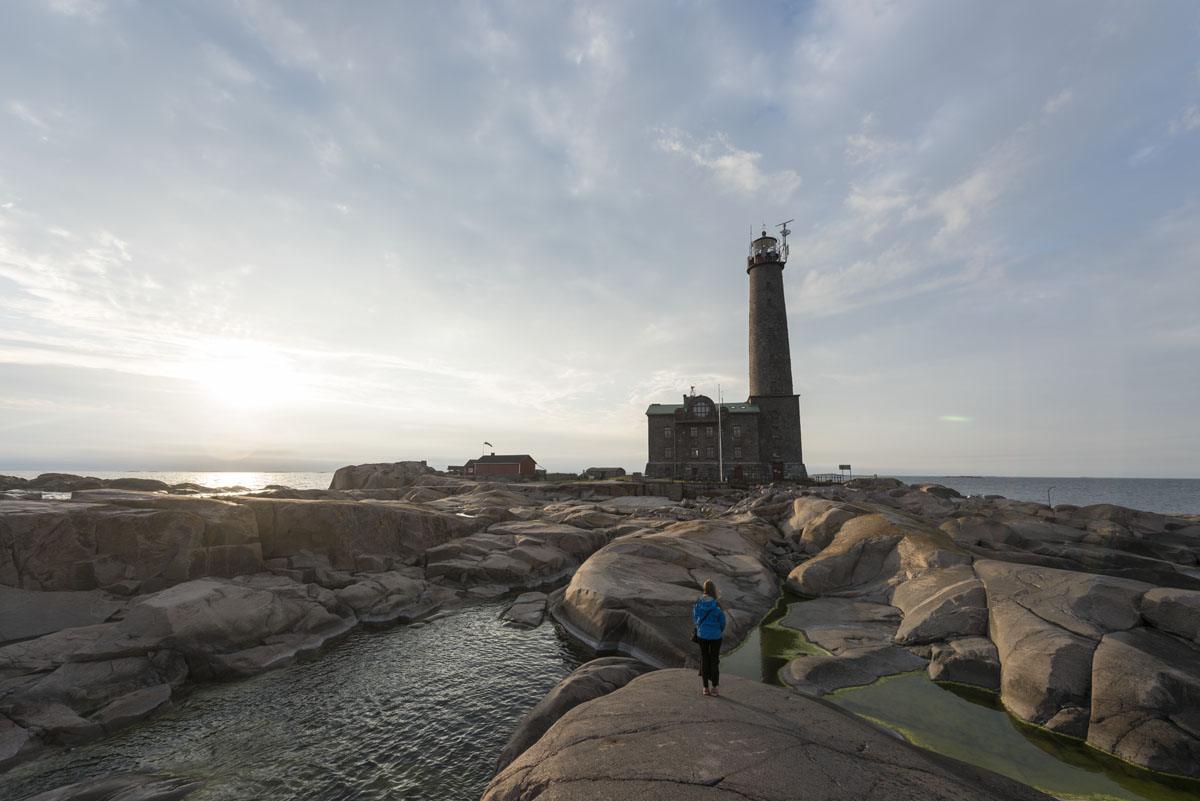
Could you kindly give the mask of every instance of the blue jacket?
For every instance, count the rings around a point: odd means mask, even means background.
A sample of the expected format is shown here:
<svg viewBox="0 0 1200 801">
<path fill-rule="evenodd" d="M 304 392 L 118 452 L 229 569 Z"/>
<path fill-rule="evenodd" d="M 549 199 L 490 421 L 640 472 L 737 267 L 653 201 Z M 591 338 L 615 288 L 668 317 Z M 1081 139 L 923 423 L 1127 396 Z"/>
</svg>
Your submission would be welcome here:
<svg viewBox="0 0 1200 801">
<path fill-rule="evenodd" d="M 693 609 L 693 622 L 697 629 L 698 636 L 702 639 L 715 640 L 722 638 L 726 622 L 726 617 L 716 600 L 704 594 L 696 603 Z"/>
</svg>

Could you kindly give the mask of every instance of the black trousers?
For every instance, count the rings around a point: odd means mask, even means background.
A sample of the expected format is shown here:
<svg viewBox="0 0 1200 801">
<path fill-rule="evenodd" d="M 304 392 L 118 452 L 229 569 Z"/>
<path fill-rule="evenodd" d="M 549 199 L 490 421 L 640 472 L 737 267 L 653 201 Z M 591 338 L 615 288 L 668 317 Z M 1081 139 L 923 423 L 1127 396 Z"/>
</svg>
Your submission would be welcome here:
<svg viewBox="0 0 1200 801">
<path fill-rule="evenodd" d="M 714 687 L 719 686 L 719 662 L 722 638 L 712 640 L 700 638 L 699 644 L 701 659 L 700 674 L 706 689 L 710 681 Z"/>
</svg>

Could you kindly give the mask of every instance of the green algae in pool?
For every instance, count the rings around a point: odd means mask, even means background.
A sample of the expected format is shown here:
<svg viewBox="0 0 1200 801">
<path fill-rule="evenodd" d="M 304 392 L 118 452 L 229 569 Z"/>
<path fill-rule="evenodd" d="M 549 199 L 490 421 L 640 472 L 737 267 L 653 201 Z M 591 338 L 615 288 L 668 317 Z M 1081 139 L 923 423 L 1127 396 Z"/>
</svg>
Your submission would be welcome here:
<svg viewBox="0 0 1200 801">
<path fill-rule="evenodd" d="M 786 614 L 790 604 L 804 601 L 802 597 L 785 591 L 759 625 L 752 630 L 738 647 L 721 658 L 721 670 L 725 673 L 779 686 L 778 672 L 793 658 L 802 655 L 827 655 L 829 652 L 810 642 L 801 632 L 778 624 L 780 620 Z"/>
<path fill-rule="evenodd" d="M 846 709 L 897 732 L 916 745 L 1005 775 L 1061 798 L 1118 799 L 1125 801 L 1195 801 L 1200 795 L 1200 782 L 1177 780 L 1128 765 L 1072 739 L 1018 721 L 1000 707 L 994 694 L 973 688 L 943 686 L 931 681 L 923 670 L 884 678 L 870 685 L 840 690 L 825 697 Z"/>
<path fill-rule="evenodd" d="M 1178 779 L 1131 766 L 1074 740 L 1020 722 L 1004 711 L 993 693 L 963 686 L 936 684 L 922 671 L 885 678 L 870 685 L 845 689 L 826 697 L 846 709 L 894 731 L 916 745 L 1010 777 L 1062 798 L 1113 801 L 1195 801 L 1200 798 L 1200 782 Z M 780 624 L 792 604 L 806 602 L 806 598 L 785 591 L 762 621 L 735 650 L 722 657 L 722 672 L 776 685 L 780 684 L 778 673 L 794 656 L 829 653 L 807 640 L 802 633 Z"/>
</svg>

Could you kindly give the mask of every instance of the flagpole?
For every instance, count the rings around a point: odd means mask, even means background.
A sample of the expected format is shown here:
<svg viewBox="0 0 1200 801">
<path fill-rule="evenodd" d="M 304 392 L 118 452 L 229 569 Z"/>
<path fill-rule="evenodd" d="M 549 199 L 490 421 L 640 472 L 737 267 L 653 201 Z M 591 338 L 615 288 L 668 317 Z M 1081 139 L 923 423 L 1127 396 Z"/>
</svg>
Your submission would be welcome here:
<svg viewBox="0 0 1200 801">
<path fill-rule="evenodd" d="M 720 384 L 718 384 L 718 405 L 717 409 L 718 415 L 718 452 L 719 470 L 718 483 L 724 483 L 723 460 L 723 444 L 722 421 L 723 404 Z"/>
</svg>

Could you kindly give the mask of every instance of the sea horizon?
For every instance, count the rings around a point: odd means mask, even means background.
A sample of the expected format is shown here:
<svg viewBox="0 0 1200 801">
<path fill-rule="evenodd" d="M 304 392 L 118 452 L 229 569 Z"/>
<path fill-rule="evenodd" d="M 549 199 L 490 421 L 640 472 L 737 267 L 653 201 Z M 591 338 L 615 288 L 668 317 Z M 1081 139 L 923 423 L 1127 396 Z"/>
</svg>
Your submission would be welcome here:
<svg viewBox="0 0 1200 801">
<path fill-rule="evenodd" d="M 1047 489 L 1051 505 L 1067 504 L 1081 506 L 1105 503 L 1164 514 L 1200 514 L 1200 478 L 1159 478 L 1137 477 L 956 475 L 880 473 L 857 473 L 854 477 L 892 477 L 909 484 L 938 483 L 956 490 L 964 495 L 998 495 L 1015 500 L 1047 503 Z M 246 491 L 257 491 L 271 485 L 282 485 L 297 489 L 328 489 L 335 470 L 323 470 L 21 470 L 0 468 L 0 474 L 29 479 L 47 473 L 56 472 L 108 480 L 126 477 L 151 478 L 170 484 L 191 483 L 213 488 L 244 487 Z"/>
</svg>

